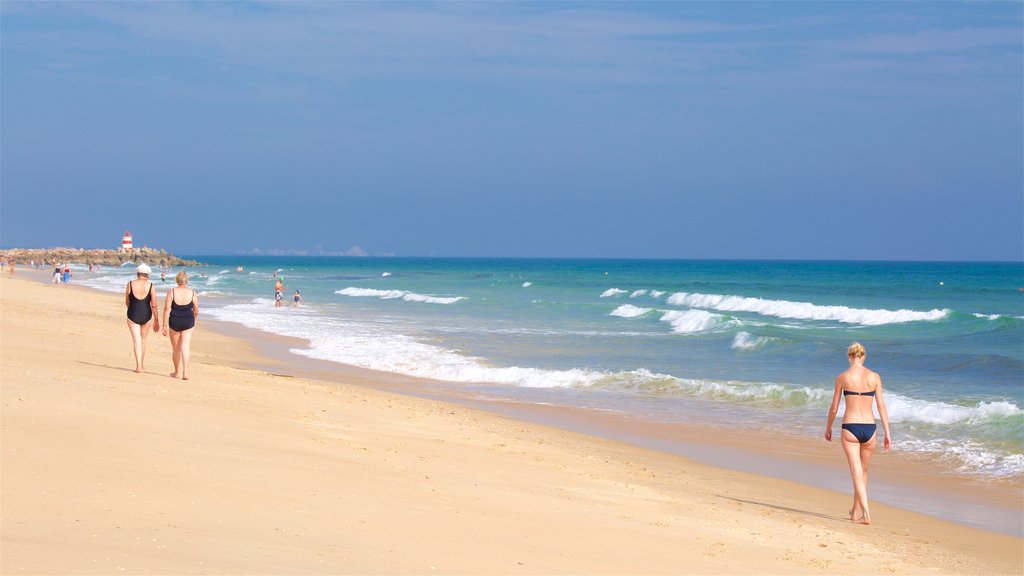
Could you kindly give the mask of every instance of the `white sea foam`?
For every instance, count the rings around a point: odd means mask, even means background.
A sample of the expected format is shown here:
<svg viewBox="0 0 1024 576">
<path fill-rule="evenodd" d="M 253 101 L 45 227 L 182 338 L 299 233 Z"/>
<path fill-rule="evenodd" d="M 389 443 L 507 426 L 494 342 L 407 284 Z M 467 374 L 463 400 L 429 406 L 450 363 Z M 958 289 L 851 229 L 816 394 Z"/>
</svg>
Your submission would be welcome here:
<svg viewBox="0 0 1024 576">
<path fill-rule="evenodd" d="M 979 318 L 985 318 L 991 320 L 997 320 L 1003 316 L 996 314 L 990 314 L 974 313 L 973 316 Z"/>
<path fill-rule="evenodd" d="M 527 281 L 522 284 L 522 287 L 525 288 L 532 286 L 534 284 L 531 282 Z"/>
<path fill-rule="evenodd" d="M 978 474 L 1008 478 L 1024 476 L 1024 454 L 1014 453 L 1000 453 L 978 442 L 969 440 L 957 440 L 946 438 L 931 438 L 925 439 L 901 438 L 898 445 L 900 449 L 908 451 L 934 454 L 937 459 L 946 460 L 959 472 L 969 474 Z"/>
<path fill-rule="evenodd" d="M 412 302 L 419 302 L 437 304 L 451 304 L 469 298 L 464 296 L 447 296 L 425 295 L 402 290 L 380 290 L 376 289 L 348 287 L 334 292 L 337 294 L 353 297 L 374 297 L 382 299 L 401 299 Z"/>
<path fill-rule="evenodd" d="M 861 309 L 838 306 L 823 306 L 810 303 L 732 296 L 694 293 L 674 293 L 667 300 L 668 304 L 733 312 L 749 312 L 782 318 L 808 320 L 831 320 L 849 324 L 878 325 L 922 321 L 933 321 L 946 318 L 951 311 L 935 309 L 926 312 L 909 310 Z"/>
<path fill-rule="evenodd" d="M 135 278 L 135 274 L 129 274 L 125 271 L 118 275 L 114 275 L 106 274 L 92 277 L 79 275 L 72 276 L 72 284 L 76 283 L 107 292 L 124 292 L 126 287 L 127 282 Z"/>
<path fill-rule="evenodd" d="M 490 366 L 485 360 L 460 354 L 456 351 L 421 342 L 409 336 L 384 332 L 377 327 L 348 322 L 329 317 L 297 314 L 299 310 L 274 308 L 270 300 L 259 298 L 247 303 L 209 309 L 209 314 L 218 319 L 241 323 L 254 328 L 279 334 L 304 338 L 310 341 L 310 348 L 291 350 L 298 354 L 372 369 L 452 382 L 484 382 L 535 388 L 573 387 L 588 386 L 605 379 L 614 378 L 613 374 L 584 369 L 548 370 L 535 368 Z"/>
<path fill-rule="evenodd" d="M 682 388 L 688 392 L 708 398 L 724 400 L 732 400 L 737 399 L 747 401 L 770 402 L 787 406 L 814 406 L 828 401 L 831 397 L 831 390 L 802 386 L 796 386 L 767 382 L 746 382 L 703 380 L 697 379 L 677 379 Z"/>
<path fill-rule="evenodd" d="M 917 422 L 936 425 L 976 425 L 999 418 L 1020 417 L 1024 412 L 1014 403 L 1007 401 L 981 402 L 971 406 L 966 406 L 915 399 L 892 393 L 886 393 L 886 405 L 891 422 Z"/>
<path fill-rule="evenodd" d="M 627 291 L 622 289 L 614 288 L 610 288 L 602 293 L 599 297 L 604 298 L 611 297 L 627 293 Z"/>
<path fill-rule="evenodd" d="M 636 290 L 630 294 L 630 298 L 636 298 L 644 295 L 647 294 L 647 290 Z"/>
<path fill-rule="evenodd" d="M 383 272 L 381 275 L 381 277 L 388 277 L 392 275 L 392 273 L 388 272 Z"/>
<path fill-rule="evenodd" d="M 715 314 L 702 310 L 693 310 L 681 311 L 671 310 L 664 313 L 660 320 L 670 324 L 674 332 L 679 333 L 694 333 L 707 331 L 722 325 L 725 319 L 723 316 Z"/>
<path fill-rule="evenodd" d="M 757 337 L 745 331 L 740 331 L 735 336 L 731 346 L 733 349 L 744 350 L 750 350 L 759 348 L 770 341 L 770 338 L 764 337 Z"/>
<path fill-rule="evenodd" d="M 650 293 L 649 293 L 651 297 L 655 298 L 659 298 L 665 294 L 665 292 L 663 291 L 655 290 L 651 290 Z"/>
<path fill-rule="evenodd" d="M 628 304 L 623 304 L 611 312 L 609 315 L 626 318 L 632 318 L 642 316 L 652 311 L 652 308 L 646 308 L 638 307 Z"/>
</svg>

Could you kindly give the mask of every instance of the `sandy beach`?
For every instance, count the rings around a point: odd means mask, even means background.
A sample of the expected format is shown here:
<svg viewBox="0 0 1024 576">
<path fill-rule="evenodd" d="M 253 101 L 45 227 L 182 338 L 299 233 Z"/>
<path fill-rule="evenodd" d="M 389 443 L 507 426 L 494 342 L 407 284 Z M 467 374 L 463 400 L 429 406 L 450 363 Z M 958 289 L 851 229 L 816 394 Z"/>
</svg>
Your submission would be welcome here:
<svg viewBox="0 0 1024 576">
<path fill-rule="evenodd" d="M 193 343 L 191 381 L 173 380 L 168 339 L 150 335 L 145 374 L 135 374 L 122 297 L 73 286 L 47 286 L 44 275 L 19 271 L 19 278 L 0 277 L 0 572 L 7 574 L 1017 574 L 1024 572 L 1024 539 L 966 527 L 874 502 L 872 526 L 854 525 L 844 515 L 851 496 L 781 480 L 702 465 L 677 456 L 509 418 L 454 404 L 386 392 L 351 382 L 287 376 L 288 370 L 255 368 L 281 362 L 258 353 L 254 343 L 212 331 L 201 316 Z"/>
</svg>

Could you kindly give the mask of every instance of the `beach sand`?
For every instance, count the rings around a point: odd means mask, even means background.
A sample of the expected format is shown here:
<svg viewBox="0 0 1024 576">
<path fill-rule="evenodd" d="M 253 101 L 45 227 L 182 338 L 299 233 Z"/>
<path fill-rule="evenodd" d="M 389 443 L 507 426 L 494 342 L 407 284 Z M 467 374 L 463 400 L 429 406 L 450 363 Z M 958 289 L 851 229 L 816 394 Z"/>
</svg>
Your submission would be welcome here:
<svg viewBox="0 0 1024 576">
<path fill-rule="evenodd" d="M 851 495 L 695 463 L 678 456 L 513 419 L 459 405 L 340 382 L 284 376 L 250 342 L 213 332 L 200 315 L 189 382 L 171 379 L 170 343 L 163 336 L 150 336 L 145 374 L 135 374 L 122 297 L 73 286 L 53 286 L 19 269 L 19 278 L 0 277 L 0 571 L 4 574 L 838 574 L 1023 574 L 1024 539 L 978 530 L 880 504 L 872 504 L 873 526 L 852 525 L 845 517 Z"/>
</svg>

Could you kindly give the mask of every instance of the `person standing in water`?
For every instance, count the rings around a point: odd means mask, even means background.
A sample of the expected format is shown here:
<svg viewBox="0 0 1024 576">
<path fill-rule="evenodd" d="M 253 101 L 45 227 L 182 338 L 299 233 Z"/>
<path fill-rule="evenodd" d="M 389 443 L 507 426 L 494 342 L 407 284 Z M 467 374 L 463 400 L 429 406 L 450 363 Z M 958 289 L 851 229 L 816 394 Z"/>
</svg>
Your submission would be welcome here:
<svg viewBox="0 0 1024 576">
<path fill-rule="evenodd" d="M 148 280 L 152 270 L 143 262 L 137 268 L 137 279 L 131 281 L 127 284 L 125 294 L 125 303 L 127 310 L 127 322 L 133 341 L 133 348 L 136 364 L 135 372 L 141 374 L 144 370 L 144 365 L 146 346 L 146 339 L 149 333 L 151 319 L 153 323 L 153 331 L 159 331 L 160 325 L 154 285 Z"/>
<path fill-rule="evenodd" d="M 876 444 L 877 426 L 874 417 L 873 405 L 877 403 L 878 411 L 884 430 L 884 450 L 891 449 L 891 436 L 881 377 L 864 366 L 866 351 L 860 343 L 854 342 L 848 349 L 849 368 L 836 377 L 833 397 L 828 414 L 824 437 L 830 443 L 832 438 L 832 425 L 837 414 L 841 395 L 845 401 L 846 407 L 842 422 L 841 443 L 849 465 L 854 491 L 852 508 L 849 512 L 850 520 L 863 524 L 870 524 L 871 520 L 867 499 L 868 469 L 871 457 Z"/>
</svg>

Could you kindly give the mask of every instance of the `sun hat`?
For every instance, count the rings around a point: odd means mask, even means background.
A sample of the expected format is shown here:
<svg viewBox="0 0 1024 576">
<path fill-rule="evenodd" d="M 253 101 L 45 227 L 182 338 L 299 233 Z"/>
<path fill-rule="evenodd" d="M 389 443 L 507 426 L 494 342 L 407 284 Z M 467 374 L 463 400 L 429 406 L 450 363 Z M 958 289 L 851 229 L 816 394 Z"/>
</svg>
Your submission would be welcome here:
<svg viewBox="0 0 1024 576">
<path fill-rule="evenodd" d="M 141 274 L 145 274 L 147 275 L 151 274 L 151 269 L 147 264 L 143 263 L 142 263 L 136 269 L 137 273 Z"/>
</svg>

